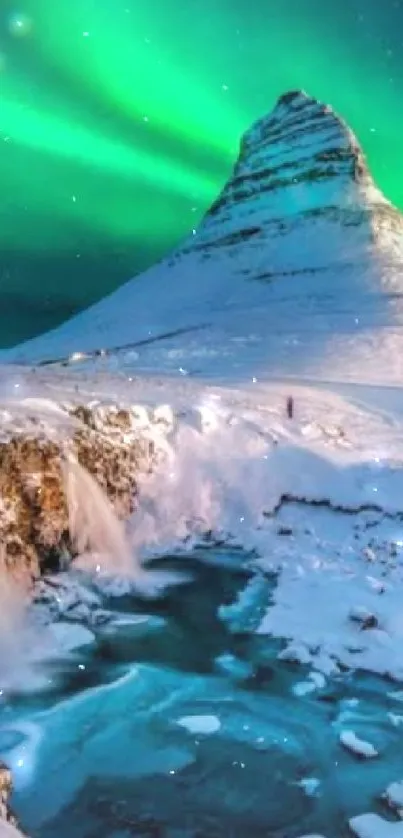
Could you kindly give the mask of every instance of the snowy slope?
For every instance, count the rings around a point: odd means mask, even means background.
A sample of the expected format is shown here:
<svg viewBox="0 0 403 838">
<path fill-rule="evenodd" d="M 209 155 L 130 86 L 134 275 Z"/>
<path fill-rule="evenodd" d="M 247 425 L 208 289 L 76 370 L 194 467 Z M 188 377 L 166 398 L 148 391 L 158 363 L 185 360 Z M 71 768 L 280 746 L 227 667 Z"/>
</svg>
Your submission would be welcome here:
<svg viewBox="0 0 403 838">
<path fill-rule="evenodd" d="M 166 458 L 141 482 L 139 506 L 127 528 L 134 559 L 171 550 L 189 551 L 205 531 L 222 542 L 251 549 L 253 577 L 234 603 L 220 607 L 220 619 L 236 631 L 255 631 L 261 639 L 280 638 L 277 666 L 295 670 L 292 700 L 297 716 L 311 707 L 312 697 L 331 698 L 332 722 L 322 740 L 335 751 L 336 786 L 328 786 L 329 804 L 347 798 L 347 809 L 366 811 L 391 782 L 400 783 L 403 682 L 403 492 L 402 306 L 403 220 L 373 184 L 355 137 L 332 110 L 301 93 L 282 96 L 272 114 L 246 133 L 232 177 L 196 232 L 172 256 L 55 331 L 2 355 L 2 360 L 26 362 L 68 357 L 77 352 L 120 348 L 95 362 L 26 368 L 0 367 L 0 412 L 11 421 L 35 405 L 52 431 L 55 419 L 49 407 L 62 404 L 78 393 L 89 401 L 137 403 L 146 430 L 156 418 L 172 417 L 164 431 Z M 56 622 L 40 624 L 41 649 L 37 650 L 30 632 L 28 662 L 63 644 L 65 650 L 94 642 L 93 624 L 82 625 L 87 608 L 84 584 L 68 574 L 54 588 Z M 364 699 L 342 697 L 354 669 L 388 677 L 381 698 L 368 710 Z M 401 835 L 403 822 L 386 822 L 377 815 L 362 815 L 351 820 L 351 831 L 358 836 Z M 73 712 L 72 721 L 62 729 L 93 747 L 75 699 L 60 712 Z M 125 592 L 129 580 L 100 575 L 96 590 Z M 57 754 L 52 762 L 63 772 L 62 797 L 77 775 L 68 751 L 68 771 Z M 58 709 L 38 719 L 42 740 L 58 742 L 52 726 Z M 112 718 L 102 692 L 89 691 L 91 719 L 99 708 Z M 17 747 L 12 765 L 17 781 L 26 782 L 26 766 Z M 354 760 L 354 746 L 375 754 L 373 769 Z M 94 614 L 103 606 L 101 595 L 92 594 Z M 286 399 L 293 395 L 294 416 L 287 415 Z M 160 682 L 167 697 L 167 674 L 163 671 Z M 106 762 L 90 750 L 91 764 Z M 350 742 L 349 762 L 343 761 L 345 744 Z M 281 697 L 281 714 L 292 717 Z M 356 795 L 367 782 L 366 798 Z M 13 665 L 13 678 L 19 674 L 19 660 Z M 85 781 L 86 762 L 79 763 Z M 156 370 L 159 376 L 137 374 Z M 289 381 L 264 381 L 279 376 Z M 70 614 L 73 600 L 78 616 Z M 65 759 L 66 738 L 60 748 Z M 163 375 L 180 371 L 181 377 Z"/>
<path fill-rule="evenodd" d="M 333 111 L 305 94 L 299 92 L 283 95 L 269 116 L 257 122 L 243 137 L 239 157 L 228 183 L 197 229 L 173 254 L 108 297 L 55 330 L 1 355 L 4 361 L 30 361 L 68 357 L 74 353 L 129 346 L 131 362 L 144 370 L 184 371 L 236 380 L 287 374 L 337 379 L 400 383 L 403 378 L 402 361 L 403 219 L 374 185 L 355 136 Z"/>
</svg>

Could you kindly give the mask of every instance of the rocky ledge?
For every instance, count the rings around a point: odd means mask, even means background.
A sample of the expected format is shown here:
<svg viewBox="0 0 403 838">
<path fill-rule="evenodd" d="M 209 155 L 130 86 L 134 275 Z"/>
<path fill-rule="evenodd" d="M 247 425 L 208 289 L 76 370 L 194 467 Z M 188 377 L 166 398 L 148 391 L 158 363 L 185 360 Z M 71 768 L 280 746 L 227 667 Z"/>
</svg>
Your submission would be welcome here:
<svg viewBox="0 0 403 838">
<path fill-rule="evenodd" d="M 81 536 L 81 544 L 77 544 L 77 517 L 83 510 L 72 509 L 71 491 L 72 481 L 79 475 L 84 482 L 78 504 L 90 508 L 92 488 L 101 492 L 106 503 L 120 521 L 126 519 L 135 509 L 139 474 L 150 470 L 158 455 L 152 436 L 144 427 L 144 408 L 104 404 L 60 404 L 35 399 L 25 400 L 23 411 L 18 406 L 6 407 L 1 411 L 0 466 L 0 561 L 12 577 L 28 587 L 45 571 L 59 569 L 75 555 L 91 548 L 89 532 Z"/>
<path fill-rule="evenodd" d="M 9 803 L 13 788 L 11 772 L 5 764 L 0 761 L 0 838 L 23 838 L 23 834 L 16 818 L 13 813 Z"/>
</svg>

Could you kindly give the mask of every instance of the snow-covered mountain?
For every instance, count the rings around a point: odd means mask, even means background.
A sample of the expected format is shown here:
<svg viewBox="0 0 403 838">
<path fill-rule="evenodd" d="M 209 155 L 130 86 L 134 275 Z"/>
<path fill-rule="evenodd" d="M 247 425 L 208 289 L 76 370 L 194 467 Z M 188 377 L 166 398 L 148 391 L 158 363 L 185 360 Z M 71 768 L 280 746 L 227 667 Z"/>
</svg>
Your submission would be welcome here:
<svg viewBox="0 0 403 838">
<path fill-rule="evenodd" d="M 172 832 L 340 836 L 349 828 L 358 838 L 402 837 L 403 821 L 368 813 L 383 800 L 397 818 L 402 814 L 401 745 L 403 685 L 403 410 L 402 387 L 354 387 L 352 381 L 402 384 L 403 332 L 403 219 L 374 186 L 356 139 L 334 112 L 302 93 L 289 93 L 245 135 L 232 177 L 196 232 L 172 256 L 57 330 L 2 355 L 0 360 L 25 361 L 28 367 L 0 366 L 0 695 L 0 753 L 13 772 L 16 811 L 28 834 L 58 835 L 120 834 L 128 826 Z M 9 581 L 9 570 L 32 548 L 54 568 L 59 548 L 65 572 L 38 581 L 26 622 Z M 43 366 L 29 366 L 36 360 L 68 358 L 78 352 L 93 354 L 97 362 Z M 3 822 L 11 777 L 0 777 L 0 836 L 11 838 L 12 827 Z M 150 569 L 152 556 L 165 557 L 168 576 Z M 285 376 L 328 379 L 326 385 L 284 380 Z M 124 534 L 107 501 L 127 518 L 136 492 Z M 171 559 L 183 561 L 184 577 L 170 574 Z M 143 374 L 152 370 L 194 374 L 182 377 Z M 167 609 L 152 599 L 167 587 Z M 236 570 L 237 584 L 228 581 L 231 568 Z M 145 577 L 138 562 L 148 559 Z M 42 707 L 39 685 L 47 691 Z"/>
<path fill-rule="evenodd" d="M 63 358 L 75 353 L 127 347 L 139 368 L 190 372 L 239 379 L 287 374 L 361 380 L 400 382 L 403 378 L 403 303 L 403 217 L 375 187 L 356 137 L 332 109 L 300 91 L 282 95 L 271 114 L 255 123 L 244 135 L 233 174 L 197 229 L 171 255 L 106 298 L 53 331 L 2 354 L 2 360 L 29 361 Z"/>
</svg>

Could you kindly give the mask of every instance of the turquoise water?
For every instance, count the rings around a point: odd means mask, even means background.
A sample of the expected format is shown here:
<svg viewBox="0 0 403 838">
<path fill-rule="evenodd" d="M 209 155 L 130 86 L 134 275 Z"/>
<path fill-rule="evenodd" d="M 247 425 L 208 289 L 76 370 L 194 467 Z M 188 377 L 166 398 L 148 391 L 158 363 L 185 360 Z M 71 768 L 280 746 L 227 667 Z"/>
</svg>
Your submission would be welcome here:
<svg viewBox="0 0 403 838">
<path fill-rule="evenodd" d="M 270 599 L 276 580 L 262 577 L 253 583 L 247 607 L 236 607 L 237 597 L 251 579 L 243 553 L 212 550 L 186 558 L 186 570 L 191 572 L 191 580 L 147 601 L 133 595 L 103 602 L 106 610 L 113 612 L 114 621 L 99 624 L 94 644 L 51 666 L 49 690 L 35 694 L 4 697 L 1 718 L 0 755 L 14 767 L 16 786 L 13 804 L 26 831 L 35 838 L 129 838 L 215 838 L 219 836 L 291 838 L 315 832 L 334 838 L 348 835 L 347 818 L 368 811 L 386 812 L 380 796 L 389 783 L 400 778 L 402 728 L 398 727 L 399 701 L 387 694 L 399 688 L 368 675 L 347 673 L 300 698 L 293 691 L 308 676 L 303 667 L 276 660 L 282 642 L 255 635 L 253 630 Z M 347 728 L 379 749 L 379 759 L 361 761 L 340 747 L 339 734 Z M 183 568 L 184 558 L 165 556 L 164 567 Z"/>
</svg>

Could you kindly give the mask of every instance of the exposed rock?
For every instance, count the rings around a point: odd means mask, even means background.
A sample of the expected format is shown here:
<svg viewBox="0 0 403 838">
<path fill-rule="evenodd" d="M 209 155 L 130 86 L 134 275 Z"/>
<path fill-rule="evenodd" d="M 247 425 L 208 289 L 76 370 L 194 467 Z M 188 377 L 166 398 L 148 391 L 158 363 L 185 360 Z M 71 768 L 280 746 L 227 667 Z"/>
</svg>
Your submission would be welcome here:
<svg viewBox="0 0 403 838">
<path fill-rule="evenodd" d="M 367 609 L 365 607 L 355 606 L 350 611 L 349 616 L 350 620 L 359 624 L 362 630 L 367 630 L 377 628 L 379 625 L 379 621 L 377 617 Z"/>
<path fill-rule="evenodd" d="M 2 835 L 1 824 L 5 822 L 19 832 L 10 831 L 10 836 L 15 835 L 22 835 L 19 824 L 11 809 L 9 802 L 13 789 L 13 785 L 11 772 L 5 764 L 0 761 L 0 836 Z"/>
<path fill-rule="evenodd" d="M 75 549 L 70 528 L 63 469 L 66 458 L 73 457 L 87 470 L 104 492 L 120 519 L 126 519 L 134 509 L 137 490 L 137 475 L 149 469 L 156 455 L 153 440 L 136 426 L 136 417 L 132 409 L 101 405 L 91 406 L 80 404 L 60 407 L 56 422 L 50 414 L 44 422 L 26 408 L 24 420 L 19 423 L 10 420 L 8 427 L 3 424 L 3 438 L 0 442 L 0 542 L 2 546 L 1 561 L 17 580 L 29 585 L 43 570 L 59 568 L 64 560 L 74 555 Z"/>
</svg>

